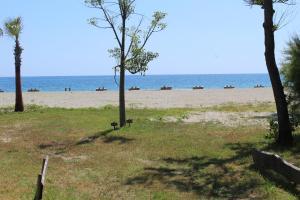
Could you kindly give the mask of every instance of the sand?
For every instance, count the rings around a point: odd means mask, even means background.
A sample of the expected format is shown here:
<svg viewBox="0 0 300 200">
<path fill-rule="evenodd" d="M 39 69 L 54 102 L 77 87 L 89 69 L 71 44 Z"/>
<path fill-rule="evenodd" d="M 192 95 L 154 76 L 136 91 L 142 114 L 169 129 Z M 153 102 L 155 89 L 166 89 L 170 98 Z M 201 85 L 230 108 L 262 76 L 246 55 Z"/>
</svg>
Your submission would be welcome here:
<svg viewBox="0 0 300 200">
<path fill-rule="evenodd" d="M 270 112 L 222 112 L 218 111 L 218 112 L 214 111 L 202 112 L 193 111 L 188 113 L 184 116 L 169 116 L 161 118 L 149 118 L 150 121 L 161 121 L 169 123 L 179 122 L 188 123 L 188 124 L 193 123 L 209 123 L 220 124 L 224 126 L 231 127 L 250 126 L 255 127 L 259 126 L 260 127 L 269 128 L 269 119 L 274 116 L 274 113 Z"/>
<path fill-rule="evenodd" d="M 231 103 L 245 104 L 246 103 L 274 102 L 273 92 L 272 92 L 271 88 L 262 88 L 258 89 L 235 89 L 229 90 L 219 89 L 197 90 L 183 90 L 161 91 L 126 91 L 126 103 L 128 107 L 139 108 L 194 108 L 206 106 L 210 106 Z M 75 108 L 94 107 L 101 107 L 109 105 L 118 106 L 118 92 L 114 91 L 106 91 L 104 92 L 51 92 L 25 93 L 23 94 L 24 104 L 32 104 L 53 107 Z M 14 105 L 14 100 L 15 96 L 14 93 L 0 93 L 0 107 L 5 107 Z"/>
</svg>

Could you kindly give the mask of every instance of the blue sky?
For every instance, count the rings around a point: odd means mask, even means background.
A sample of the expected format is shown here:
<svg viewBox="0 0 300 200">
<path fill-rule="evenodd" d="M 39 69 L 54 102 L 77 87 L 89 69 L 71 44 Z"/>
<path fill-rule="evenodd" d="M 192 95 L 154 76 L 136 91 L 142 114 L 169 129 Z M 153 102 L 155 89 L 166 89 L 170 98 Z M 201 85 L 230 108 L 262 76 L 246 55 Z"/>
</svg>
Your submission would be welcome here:
<svg viewBox="0 0 300 200">
<path fill-rule="evenodd" d="M 267 73 L 264 61 L 263 31 L 262 27 L 263 11 L 258 7 L 249 8 L 242 0 L 218 1 L 187 0 L 183 1 L 171 0 L 137 0 L 137 11 L 150 16 L 155 9 L 169 13 L 166 19 L 168 27 L 165 31 L 154 35 L 146 49 L 159 52 L 161 56 L 150 64 L 149 74 L 209 74 L 232 73 Z M 115 47 L 116 43 L 110 31 L 94 28 L 87 23 L 88 18 L 100 16 L 100 12 L 86 7 L 83 0 L 53 0 L 49 1 L 37 0 L 10 0 L 1 2 L 0 22 L 3 23 L 8 18 L 22 15 L 24 23 L 24 30 L 20 40 L 24 49 L 22 70 L 22 74 L 26 76 L 69 75 L 108 75 L 113 74 L 112 67 L 116 63 L 108 54 L 107 49 Z M 276 50 L 278 62 L 282 61 L 282 51 L 290 37 L 300 32 L 300 13 L 297 13 L 300 7 L 296 5 L 288 9 L 293 12 L 289 16 L 289 24 L 276 33 Z M 0 41 L 0 76 L 14 76 L 13 39 L 4 36 Z"/>
</svg>

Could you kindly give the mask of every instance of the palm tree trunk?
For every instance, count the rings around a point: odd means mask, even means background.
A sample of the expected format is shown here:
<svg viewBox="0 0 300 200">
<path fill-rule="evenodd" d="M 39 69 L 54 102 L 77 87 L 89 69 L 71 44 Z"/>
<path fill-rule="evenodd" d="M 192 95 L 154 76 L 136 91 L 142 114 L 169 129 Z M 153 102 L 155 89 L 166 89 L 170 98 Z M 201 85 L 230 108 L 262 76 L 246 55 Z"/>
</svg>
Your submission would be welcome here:
<svg viewBox="0 0 300 200">
<path fill-rule="evenodd" d="M 20 45 L 19 42 L 18 38 L 16 38 L 16 43 L 14 55 L 15 55 L 15 84 L 16 91 L 15 108 L 15 112 L 23 112 L 24 110 L 22 94 L 21 76 L 21 58 L 22 50 L 23 50 Z"/>
<path fill-rule="evenodd" d="M 279 135 L 277 139 L 277 143 L 284 146 L 288 146 L 292 144 L 293 140 L 289 118 L 288 109 L 287 103 L 279 73 L 276 62 L 275 55 L 275 46 L 274 31 L 273 17 L 275 12 L 273 6 L 273 0 L 264 0 L 264 16 L 265 20 L 264 24 L 265 40 L 265 55 L 266 63 L 268 70 L 271 82 L 276 104 L 278 118 L 279 130 Z"/>
<path fill-rule="evenodd" d="M 123 16 L 122 25 L 122 38 L 121 53 L 120 76 L 119 95 L 119 111 L 120 123 L 120 127 L 124 127 L 126 124 L 126 117 L 125 98 L 125 43 L 126 25 L 126 18 L 127 17 Z"/>
</svg>

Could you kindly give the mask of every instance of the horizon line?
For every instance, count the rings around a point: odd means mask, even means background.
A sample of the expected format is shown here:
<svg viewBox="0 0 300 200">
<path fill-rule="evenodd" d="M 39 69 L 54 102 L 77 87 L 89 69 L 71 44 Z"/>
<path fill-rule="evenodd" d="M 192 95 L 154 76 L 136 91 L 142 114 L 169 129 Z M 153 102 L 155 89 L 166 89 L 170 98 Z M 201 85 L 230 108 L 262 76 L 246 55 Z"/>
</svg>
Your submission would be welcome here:
<svg viewBox="0 0 300 200">
<path fill-rule="evenodd" d="M 266 72 L 264 73 L 216 73 L 198 74 L 147 74 L 144 76 L 177 76 L 179 75 L 184 76 L 195 75 L 250 75 L 269 74 Z M 30 78 L 33 77 L 91 77 L 108 76 L 115 76 L 112 74 L 108 74 L 110 75 L 25 75 L 21 77 L 25 77 Z M 145 75 L 135 74 L 128 74 L 125 76 L 143 76 Z M 16 76 L 0 76 L 0 78 L 13 78 Z M 116 76 L 119 77 L 119 75 Z"/>
</svg>

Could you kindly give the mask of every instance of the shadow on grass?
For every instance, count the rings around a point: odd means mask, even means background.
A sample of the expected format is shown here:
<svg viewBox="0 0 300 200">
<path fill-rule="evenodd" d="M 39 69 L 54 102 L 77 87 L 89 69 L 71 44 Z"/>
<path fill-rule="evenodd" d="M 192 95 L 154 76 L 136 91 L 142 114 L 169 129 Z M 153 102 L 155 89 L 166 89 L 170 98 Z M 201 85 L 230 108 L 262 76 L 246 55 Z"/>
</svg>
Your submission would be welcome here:
<svg viewBox="0 0 300 200">
<path fill-rule="evenodd" d="M 267 150 L 271 150 L 277 153 L 289 152 L 292 156 L 299 157 L 300 149 L 300 134 L 297 134 L 293 135 L 294 139 L 293 146 L 289 147 L 283 147 L 279 145 L 274 142 L 268 144 L 265 149 Z"/>
<path fill-rule="evenodd" d="M 132 141 L 135 139 L 127 138 L 128 137 L 109 135 L 109 134 L 115 130 L 111 129 L 107 129 L 109 130 L 102 131 L 95 134 L 91 136 L 80 139 L 79 141 L 75 143 L 70 141 L 60 142 L 50 141 L 52 142 L 43 143 L 38 145 L 39 149 L 45 150 L 48 149 L 52 150 L 56 150 L 55 154 L 60 154 L 65 153 L 67 149 L 71 149 L 70 148 L 75 146 L 93 143 L 98 139 L 104 142 L 105 143 L 112 143 L 117 142 L 120 144 L 124 144 Z"/>
<path fill-rule="evenodd" d="M 172 188 L 182 192 L 190 192 L 195 194 L 201 198 L 223 198 L 228 199 L 251 198 L 264 198 L 267 194 L 262 192 L 258 193 L 261 189 L 260 188 L 265 184 L 261 177 L 257 175 L 256 171 L 252 164 L 251 152 L 255 148 L 255 144 L 247 143 L 232 143 L 224 146 L 224 149 L 229 149 L 233 151 L 233 155 L 226 158 L 214 158 L 206 156 L 185 158 L 181 159 L 175 158 L 165 158 L 161 160 L 161 167 L 152 167 L 144 168 L 144 171 L 141 175 L 134 177 L 128 179 L 125 184 L 130 185 L 140 185 L 149 186 L 157 184 L 162 184 L 168 188 Z M 299 191 L 294 188 L 292 184 L 283 183 L 281 179 L 272 179 L 276 185 L 282 187 L 289 192 L 295 195 L 299 195 Z M 265 179 L 270 179 L 268 174 L 264 174 Z"/>
<path fill-rule="evenodd" d="M 259 171 L 259 172 L 262 176 L 273 184 L 280 188 L 281 188 L 299 198 L 300 196 L 300 192 L 298 187 L 297 189 L 297 185 L 289 181 L 284 177 L 281 175 L 271 170 L 266 170 L 264 171 Z"/>
<path fill-rule="evenodd" d="M 120 136 L 108 135 L 115 130 L 111 129 L 107 129 L 109 130 L 102 131 L 95 134 L 86 138 L 84 138 L 77 142 L 76 145 L 80 145 L 87 144 L 95 142 L 95 140 L 99 139 L 103 141 L 105 143 L 109 143 L 118 142 L 120 144 L 124 144 L 133 141 L 134 139 L 129 138 L 122 136 Z"/>
<path fill-rule="evenodd" d="M 60 151 L 58 152 L 63 152 L 68 148 L 73 145 L 72 144 L 70 141 L 66 141 L 60 142 L 51 141 L 51 142 L 39 144 L 38 147 L 43 150 L 48 149 L 56 149 Z"/>
<path fill-rule="evenodd" d="M 247 171 L 244 167 L 248 168 L 246 158 L 250 155 L 253 148 L 252 144 L 242 144 L 239 143 L 235 144 L 229 144 L 224 148 L 230 148 L 236 153 L 232 156 L 227 158 L 213 158 L 205 156 L 199 157 L 193 157 L 180 159 L 174 158 L 166 158 L 162 159 L 164 167 L 152 168 L 145 168 L 142 175 L 128 179 L 126 184 L 133 185 L 138 184 L 151 185 L 157 183 L 157 182 L 171 188 L 174 188 L 181 192 L 192 192 L 203 198 L 229 198 L 227 199 L 244 198 L 249 197 L 254 188 L 258 186 L 260 183 L 258 179 L 252 176 L 244 177 L 247 176 Z"/>
</svg>

